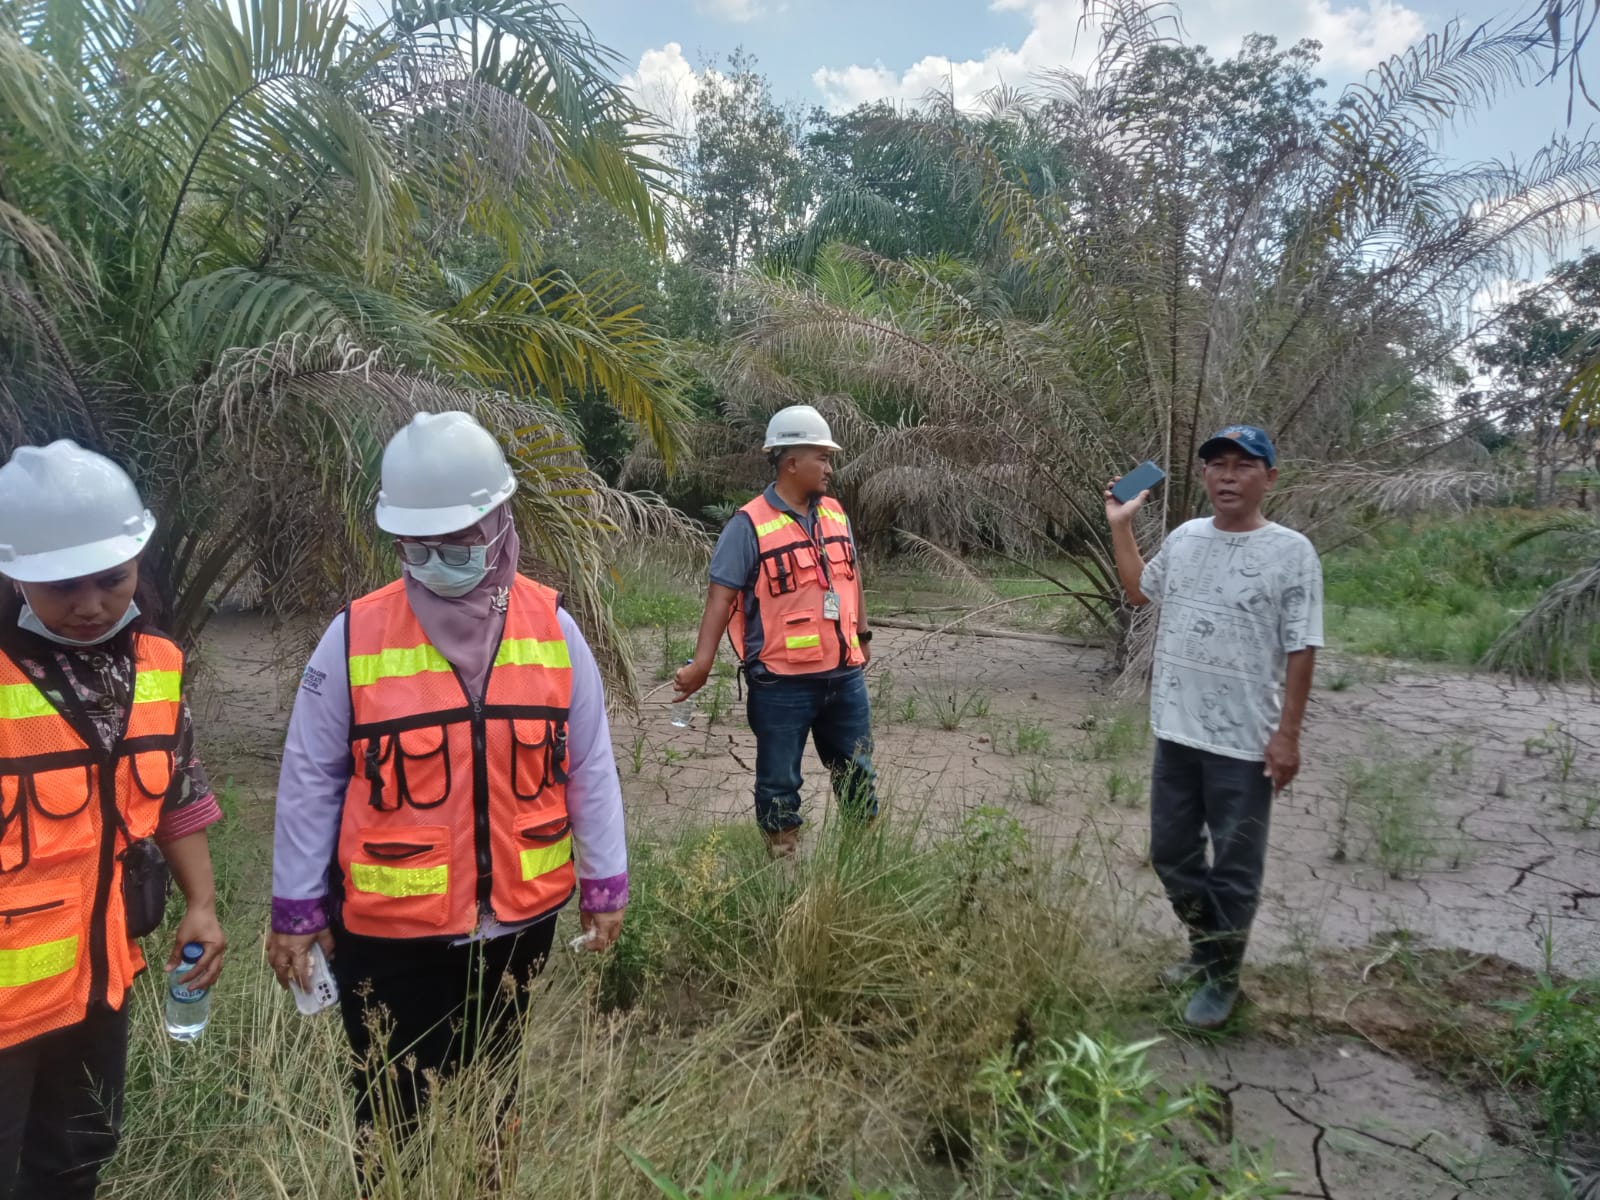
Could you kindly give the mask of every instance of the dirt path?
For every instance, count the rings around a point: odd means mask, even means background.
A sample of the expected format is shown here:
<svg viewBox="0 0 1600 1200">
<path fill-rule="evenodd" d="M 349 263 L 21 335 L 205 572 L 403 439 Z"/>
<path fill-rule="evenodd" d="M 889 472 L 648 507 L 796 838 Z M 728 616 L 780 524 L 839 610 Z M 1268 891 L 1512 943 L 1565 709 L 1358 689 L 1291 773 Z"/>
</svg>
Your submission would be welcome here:
<svg viewBox="0 0 1600 1200">
<path fill-rule="evenodd" d="M 1265 993 L 1273 973 L 1346 948 L 1379 964 L 1401 947 L 1446 947 L 1532 970 L 1549 954 L 1558 972 L 1585 974 L 1600 957 L 1600 830 L 1584 826 L 1600 822 L 1600 714 L 1584 695 L 1512 687 L 1501 681 L 1330 661 L 1321 665 L 1308 720 L 1303 778 L 1276 806 L 1267 892 L 1252 949 L 1252 977 Z M 1059 849 L 1090 846 L 1116 882 L 1114 901 L 1129 918 L 1169 936 L 1177 932 L 1145 860 L 1148 744 L 1140 701 L 1113 698 L 1097 652 L 1052 645 L 882 630 L 872 673 L 878 760 L 887 804 L 916 812 L 937 832 L 981 805 L 1000 806 Z M 1295 1194 L 1338 1200 L 1538 1196 L 1538 1169 L 1494 1142 L 1494 1126 L 1477 1097 L 1366 1042 L 1324 1036 L 1294 1044 L 1267 1031 L 1210 1048 L 1171 1043 L 1165 1064 L 1182 1077 L 1202 1078 L 1230 1097 L 1235 1131 L 1243 1141 L 1275 1144 L 1277 1165 L 1299 1176 Z M 754 743 L 730 684 L 713 721 L 705 694 L 693 729 L 670 727 L 664 690 L 614 725 L 614 741 L 631 821 L 638 832 L 686 820 L 749 820 Z M 226 617 L 212 626 L 200 696 L 209 761 L 218 778 L 233 777 L 246 821 L 266 830 L 290 682 L 307 643 L 303 632 L 276 643 L 255 617 Z M 823 772 L 812 763 L 804 790 L 811 813 L 823 805 Z"/>
</svg>

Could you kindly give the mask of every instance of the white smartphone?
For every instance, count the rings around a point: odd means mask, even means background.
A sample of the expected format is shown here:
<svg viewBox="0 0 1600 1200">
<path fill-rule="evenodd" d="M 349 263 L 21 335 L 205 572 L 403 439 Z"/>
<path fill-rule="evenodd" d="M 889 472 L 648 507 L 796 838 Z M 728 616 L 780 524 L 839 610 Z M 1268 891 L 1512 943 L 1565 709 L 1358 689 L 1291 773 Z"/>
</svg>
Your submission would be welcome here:
<svg viewBox="0 0 1600 1200">
<path fill-rule="evenodd" d="M 338 991 L 320 943 L 313 942 L 309 952 L 311 967 L 311 986 L 309 990 L 303 989 L 296 978 L 291 977 L 290 988 L 300 1013 L 309 1017 L 337 1003 Z"/>
</svg>

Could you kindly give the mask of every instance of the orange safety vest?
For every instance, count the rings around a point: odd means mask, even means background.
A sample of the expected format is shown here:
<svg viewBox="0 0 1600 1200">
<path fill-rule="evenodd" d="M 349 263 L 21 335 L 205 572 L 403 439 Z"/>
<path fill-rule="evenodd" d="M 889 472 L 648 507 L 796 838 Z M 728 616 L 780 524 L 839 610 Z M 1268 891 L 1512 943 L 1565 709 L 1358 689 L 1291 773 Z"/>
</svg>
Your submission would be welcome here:
<svg viewBox="0 0 1600 1200">
<path fill-rule="evenodd" d="M 132 981 L 145 965 L 138 945 L 128 937 L 121 885 L 122 855 L 130 843 L 153 835 L 173 775 L 180 720 L 184 657 L 177 645 L 162 636 L 134 634 L 134 687 L 126 730 L 109 751 L 88 744 L 34 682 L 8 655 L 0 652 L 0 1049 L 83 1021 L 95 1003 L 119 1011 Z"/>
<path fill-rule="evenodd" d="M 860 611 L 856 558 L 847 515 L 836 501 L 825 496 L 818 504 L 815 541 L 791 515 L 772 506 L 763 493 L 741 508 L 755 526 L 759 559 L 753 599 L 759 608 L 764 638 L 758 660 L 776 675 L 805 675 L 866 662 L 859 643 Z M 730 618 L 729 633 L 736 652 L 748 667 L 751 658 L 745 643 L 746 618 L 742 593 Z M 830 586 L 839 599 L 839 617 L 830 620 L 823 609 Z"/>
<path fill-rule="evenodd" d="M 570 657 L 558 617 L 560 594 L 519 575 L 511 588 L 503 633 L 481 698 L 469 696 L 452 666 L 428 641 L 399 580 L 349 605 L 346 632 L 352 716 L 352 776 L 342 811 L 337 857 L 342 887 L 342 922 L 353 934 L 394 939 L 458 937 L 474 932 L 483 913 L 505 923 L 522 923 L 557 910 L 577 886 L 565 793 L 565 760 L 571 692 Z"/>
</svg>

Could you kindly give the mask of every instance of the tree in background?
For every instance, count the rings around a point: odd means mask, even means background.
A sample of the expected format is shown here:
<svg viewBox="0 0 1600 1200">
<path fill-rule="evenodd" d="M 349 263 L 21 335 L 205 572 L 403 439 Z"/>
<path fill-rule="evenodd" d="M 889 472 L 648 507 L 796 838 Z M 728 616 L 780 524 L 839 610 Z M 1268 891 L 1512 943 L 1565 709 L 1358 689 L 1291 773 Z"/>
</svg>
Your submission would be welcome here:
<svg viewBox="0 0 1600 1200">
<path fill-rule="evenodd" d="M 1202 498 L 1194 451 L 1211 428 L 1244 419 L 1271 429 L 1289 461 L 1289 482 L 1328 512 L 1415 485 L 1418 467 L 1469 430 L 1472 416 L 1446 407 L 1470 331 L 1457 320 L 1467 297 L 1572 217 L 1592 211 L 1600 180 L 1600 150 L 1590 143 L 1556 144 L 1517 166 L 1452 167 L 1436 151 L 1437 129 L 1539 71 L 1528 38 L 1515 31 L 1449 29 L 1395 59 L 1327 108 L 1318 99 L 1311 45 L 1283 49 L 1259 37 L 1223 63 L 1175 40 L 1157 8 L 1098 6 L 1105 38 L 1086 76 L 1052 75 L 1029 92 L 998 93 L 975 115 L 940 101 L 873 135 L 905 155 L 920 195 L 945 197 L 949 218 L 966 222 L 965 251 L 891 256 L 837 222 L 809 272 L 804 254 L 746 279 L 748 317 L 719 377 L 752 426 L 775 405 L 819 396 L 851 451 L 842 480 L 864 525 L 913 531 L 952 550 L 982 545 L 1025 559 L 1062 551 L 1074 559 L 1082 581 L 1057 580 L 1103 622 L 1115 623 L 1117 591 L 1098 498 L 1103 481 L 1150 456 L 1172 472 L 1157 507 L 1164 529 L 1196 515 Z"/>
<path fill-rule="evenodd" d="M 1533 503 L 1538 507 L 1556 502 L 1558 476 L 1565 465 L 1593 465 L 1595 449 L 1595 423 L 1588 417 L 1563 423 L 1574 379 L 1600 348 L 1600 255 L 1592 251 L 1581 260 L 1562 264 L 1550 273 L 1545 285 L 1519 296 L 1507 306 L 1494 336 L 1473 345 L 1472 356 L 1490 376 L 1493 385 L 1473 395 L 1474 401 L 1500 411 L 1499 425 L 1505 432 L 1525 436 L 1533 475 Z"/>
<path fill-rule="evenodd" d="M 802 178 L 801 163 L 796 148 L 794 123 L 772 99 L 770 89 L 753 56 L 737 50 L 726 59 L 726 70 L 706 70 L 693 96 L 693 127 L 681 153 L 680 167 L 686 204 L 683 225 L 684 257 L 688 263 L 713 273 L 728 274 L 763 257 L 786 233 L 799 202 L 798 191 Z"/>
<path fill-rule="evenodd" d="M 366 533 L 381 446 L 414 409 L 467 408 L 506 438 L 523 484 L 516 501 L 525 543 L 580 609 L 599 616 L 602 539 L 620 521 L 649 520 L 647 508 L 605 488 L 583 467 L 566 404 L 592 388 L 671 458 L 679 409 L 661 334 L 644 323 L 614 270 L 580 276 L 548 263 L 542 243 L 576 203 L 603 206 L 651 247 L 666 242 L 647 121 L 613 82 L 614 56 L 546 0 L 399 0 L 388 16 L 369 21 L 356 5 L 305 0 L 24 0 L 0 13 L 0 447 L 68 435 L 128 463 L 162 523 L 151 553 L 180 637 L 197 633 L 215 601 L 253 574 L 274 606 L 321 605 L 388 573 Z"/>
</svg>

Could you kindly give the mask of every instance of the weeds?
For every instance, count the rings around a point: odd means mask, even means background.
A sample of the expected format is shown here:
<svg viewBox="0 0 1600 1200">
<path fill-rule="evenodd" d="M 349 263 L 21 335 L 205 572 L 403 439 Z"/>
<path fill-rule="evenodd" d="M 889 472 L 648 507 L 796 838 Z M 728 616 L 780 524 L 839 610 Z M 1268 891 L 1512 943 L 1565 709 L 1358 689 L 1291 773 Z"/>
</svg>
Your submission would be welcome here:
<svg viewBox="0 0 1600 1200">
<path fill-rule="evenodd" d="M 1078 724 L 1078 728 L 1088 735 L 1076 750 L 1081 756 L 1090 761 L 1104 761 L 1124 758 L 1145 747 L 1149 739 L 1148 721 L 1142 708 L 1125 706 L 1094 711 L 1085 716 Z"/>
<path fill-rule="evenodd" d="M 964 689 L 942 684 L 920 689 L 920 693 L 936 723 L 944 731 L 956 731 L 969 719 L 982 719 L 989 715 L 991 702 L 989 694 L 979 689 Z"/>
<path fill-rule="evenodd" d="M 1047 754 L 1050 748 L 1051 738 L 1048 730 L 1042 723 L 1026 718 L 1018 720 L 1012 731 L 1012 743 L 1016 753 L 1042 755 Z"/>
<path fill-rule="evenodd" d="M 1440 820 L 1432 794 L 1433 764 L 1425 760 L 1404 758 L 1381 750 L 1371 758 L 1351 761 L 1344 774 L 1332 856 L 1337 862 L 1352 856 L 1370 862 L 1397 880 L 1421 870 L 1436 858 L 1441 848 L 1435 837 Z"/>
<path fill-rule="evenodd" d="M 1046 806 L 1054 800 L 1057 788 L 1054 772 L 1048 764 L 1032 760 L 1019 775 L 1013 777 L 1009 786 L 1008 798 L 1037 806 Z"/>
<path fill-rule="evenodd" d="M 992 1102 L 995 1116 L 979 1150 L 985 1174 L 1008 1185 L 1004 1194 L 1028 1200 L 1068 1196 L 1085 1200 L 1111 1200 L 1122 1197 L 1232 1200 L 1283 1195 L 1289 1178 L 1240 1152 L 1219 1170 L 1200 1163 L 1184 1142 L 1207 1138 L 1211 1097 L 1198 1089 L 1171 1096 L 1161 1091 L 1145 1060 L 1154 1040 L 1117 1046 L 1079 1032 L 1068 1045 L 1046 1039 L 1024 1067 L 1016 1056 L 996 1057 L 984 1066 L 979 1084 Z"/>
<path fill-rule="evenodd" d="M 1106 780 L 1106 796 L 1108 803 L 1114 806 L 1126 805 L 1131 806 L 1137 803 L 1140 792 L 1140 784 L 1137 778 L 1128 772 L 1115 767 L 1108 774 Z"/>
<path fill-rule="evenodd" d="M 1513 1014 L 1513 1041 L 1506 1065 L 1506 1084 L 1532 1091 L 1550 1154 L 1557 1154 L 1572 1138 L 1600 1133 L 1600 1009 L 1596 1009 L 1597 987 L 1592 981 L 1558 985 L 1546 966 L 1522 1001 L 1504 1005 Z"/>
</svg>

